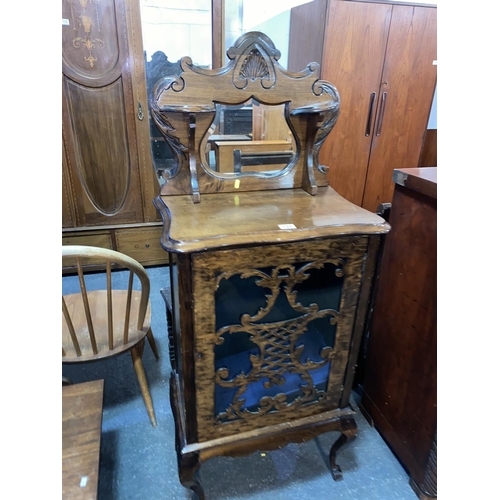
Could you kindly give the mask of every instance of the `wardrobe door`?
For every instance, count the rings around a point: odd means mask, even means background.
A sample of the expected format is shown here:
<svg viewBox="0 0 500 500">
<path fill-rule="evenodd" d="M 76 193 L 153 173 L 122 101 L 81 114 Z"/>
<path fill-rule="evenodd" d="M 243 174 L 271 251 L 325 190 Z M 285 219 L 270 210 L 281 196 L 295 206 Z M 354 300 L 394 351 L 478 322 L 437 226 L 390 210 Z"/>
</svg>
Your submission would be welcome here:
<svg viewBox="0 0 500 500">
<path fill-rule="evenodd" d="M 103 0 L 99 2 L 89 2 L 81 0 L 64 0 L 62 4 L 63 25 L 62 34 L 62 69 L 63 139 L 66 160 L 70 176 L 78 226 L 143 222 L 143 217 L 134 101 L 131 70 L 133 55 L 130 51 L 127 29 L 127 7 L 124 0 Z"/>
<path fill-rule="evenodd" d="M 390 32 L 388 41 L 371 152 L 362 206 L 371 211 L 375 211 L 380 203 L 391 202 L 394 189 L 392 177 L 394 168 L 408 168 L 417 167 L 426 131 L 436 83 L 437 35 L 437 8 L 394 5 L 393 9 Z"/>
<path fill-rule="evenodd" d="M 340 94 L 340 114 L 336 124 L 320 150 L 320 163 L 330 167 L 328 178 L 331 186 L 341 195 L 357 205 L 361 206 L 370 152 L 376 110 L 378 105 L 380 83 L 391 17 L 392 5 L 359 2 L 331 1 L 330 5 L 326 30 L 322 64 L 322 79 L 329 81 L 336 86 Z"/>
</svg>

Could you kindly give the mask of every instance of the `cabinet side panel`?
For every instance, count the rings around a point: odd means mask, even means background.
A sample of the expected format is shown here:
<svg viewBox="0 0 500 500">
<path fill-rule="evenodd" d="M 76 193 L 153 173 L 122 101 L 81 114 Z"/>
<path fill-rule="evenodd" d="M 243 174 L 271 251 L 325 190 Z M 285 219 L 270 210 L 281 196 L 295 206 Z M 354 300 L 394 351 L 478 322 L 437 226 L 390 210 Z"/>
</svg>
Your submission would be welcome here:
<svg viewBox="0 0 500 500">
<path fill-rule="evenodd" d="M 336 86 L 340 95 L 340 114 L 337 122 L 325 141 L 320 152 L 320 163 L 329 167 L 328 178 L 331 187 L 348 200 L 358 205 L 362 202 L 373 132 L 374 114 L 379 98 L 379 89 L 392 9 L 391 5 L 336 1 L 331 1 L 322 60 L 322 78 Z M 374 110 L 369 120 L 370 109 Z"/>
<path fill-rule="evenodd" d="M 390 202 L 394 189 L 392 175 L 394 168 L 413 168 L 418 166 L 420 154 L 425 136 L 436 83 L 437 67 L 433 62 L 437 59 L 436 8 L 405 6 L 394 6 L 388 43 L 381 88 L 380 92 L 386 95 L 385 109 L 382 114 L 379 106 L 376 123 L 376 129 L 371 152 L 362 207 L 374 212 L 381 203 Z"/>
<path fill-rule="evenodd" d="M 377 296 L 375 300 L 366 363 L 366 372 L 364 378 L 362 404 L 374 421 L 376 426 L 418 484 L 422 483 L 437 422 L 437 394 L 436 377 L 437 355 L 437 280 L 436 276 L 437 248 L 436 223 L 437 219 L 436 200 L 400 186 L 396 186 L 390 218 L 392 229 L 386 238 L 381 262 Z"/>
</svg>

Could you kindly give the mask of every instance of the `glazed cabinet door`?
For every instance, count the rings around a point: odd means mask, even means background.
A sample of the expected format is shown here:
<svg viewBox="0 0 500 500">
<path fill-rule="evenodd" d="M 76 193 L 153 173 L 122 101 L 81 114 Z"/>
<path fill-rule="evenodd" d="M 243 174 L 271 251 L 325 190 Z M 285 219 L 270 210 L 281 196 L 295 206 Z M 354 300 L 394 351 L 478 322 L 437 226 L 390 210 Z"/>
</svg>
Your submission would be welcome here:
<svg viewBox="0 0 500 500">
<path fill-rule="evenodd" d="M 371 147 L 375 116 L 380 97 L 379 90 L 384 58 L 389 30 L 392 6 L 388 4 L 338 1 L 334 0 L 330 2 L 324 45 L 321 77 L 336 86 L 340 95 L 340 114 L 337 122 L 325 141 L 320 151 L 320 163 L 329 167 L 328 178 L 331 186 L 341 195 L 359 206 L 362 202 Z"/>
<path fill-rule="evenodd" d="M 419 7 L 394 5 L 381 83 L 379 101 L 362 205 L 366 209 L 375 212 L 379 204 L 392 201 L 394 186 L 392 178 L 394 168 L 417 168 L 424 141 L 436 84 L 437 72 L 437 9 L 430 7 Z"/>
<path fill-rule="evenodd" d="M 350 237 L 270 246 L 197 253 L 192 256 L 192 284 L 194 297 L 193 330 L 194 387 L 196 398 L 197 442 L 218 438 L 332 410 L 341 406 L 360 288 L 369 237 Z"/>
<path fill-rule="evenodd" d="M 142 51 L 135 55 L 131 41 L 132 11 L 139 12 L 135 1 L 115 0 L 102 0 L 98 2 L 79 0 L 62 0 L 62 73 L 63 137 L 64 156 L 68 167 L 71 195 L 75 206 L 77 226 L 91 226 L 105 224 L 137 223 L 145 220 L 143 209 L 143 197 L 140 168 L 141 159 L 139 131 L 137 125 L 140 120 L 140 111 L 138 107 L 138 84 L 134 58 L 142 58 Z"/>
</svg>

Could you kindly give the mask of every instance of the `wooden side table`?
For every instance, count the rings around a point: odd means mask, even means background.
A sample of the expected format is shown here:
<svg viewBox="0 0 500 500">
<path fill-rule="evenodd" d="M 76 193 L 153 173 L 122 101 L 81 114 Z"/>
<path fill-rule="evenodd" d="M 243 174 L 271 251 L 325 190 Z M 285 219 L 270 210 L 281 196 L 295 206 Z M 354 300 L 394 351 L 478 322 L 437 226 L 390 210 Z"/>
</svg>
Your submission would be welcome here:
<svg viewBox="0 0 500 500">
<path fill-rule="evenodd" d="M 104 380 L 99 380 L 66 386 L 62 387 L 62 500 L 93 500 L 97 499 L 100 448 L 103 402 Z"/>
</svg>

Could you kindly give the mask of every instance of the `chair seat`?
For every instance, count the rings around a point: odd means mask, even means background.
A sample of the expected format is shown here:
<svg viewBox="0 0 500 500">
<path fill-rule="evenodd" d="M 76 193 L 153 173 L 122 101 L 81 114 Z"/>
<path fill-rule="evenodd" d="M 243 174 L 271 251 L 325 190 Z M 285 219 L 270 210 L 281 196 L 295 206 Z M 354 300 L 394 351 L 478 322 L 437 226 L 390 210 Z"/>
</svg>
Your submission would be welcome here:
<svg viewBox="0 0 500 500">
<path fill-rule="evenodd" d="M 63 315 L 62 320 L 62 336 L 65 355 L 62 359 L 63 363 L 86 362 L 120 354 L 130 349 L 144 338 L 150 328 L 151 316 L 151 309 L 149 301 L 143 326 L 141 330 L 137 330 L 137 321 L 141 292 L 136 290 L 132 291 L 128 342 L 124 345 L 124 331 L 127 296 L 127 290 L 112 290 L 113 343 L 113 349 L 109 349 L 108 332 L 108 299 L 106 290 L 87 292 L 98 353 L 94 354 L 92 350 L 84 305 L 81 293 L 72 294 L 63 296 L 71 317 L 82 355 L 77 357 L 70 334 L 69 330 Z"/>
</svg>

